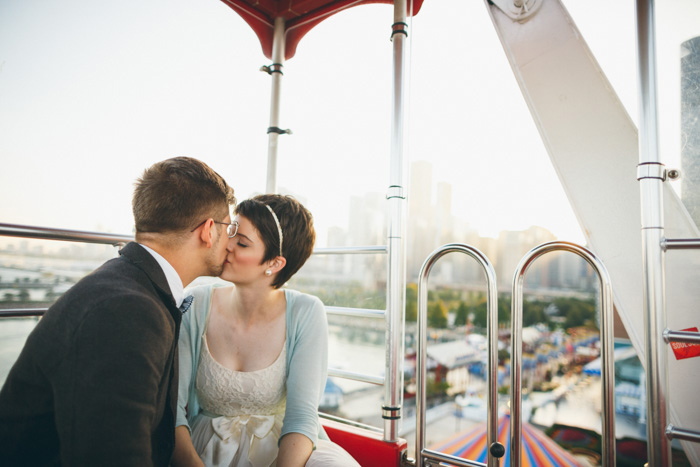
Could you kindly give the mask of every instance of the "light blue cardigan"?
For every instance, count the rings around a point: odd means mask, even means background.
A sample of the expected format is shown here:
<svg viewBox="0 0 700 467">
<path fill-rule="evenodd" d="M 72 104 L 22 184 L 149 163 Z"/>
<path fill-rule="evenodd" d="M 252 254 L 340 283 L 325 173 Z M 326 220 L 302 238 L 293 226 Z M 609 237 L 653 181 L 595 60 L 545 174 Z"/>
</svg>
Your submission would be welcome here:
<svg viewBox="0 0 700 467">
<path fill-rule="evenodd" d="M 328 439 L 320 423 L 317 410 L 325 388 L 328 364 L 327 359 L 328 337 L 327 319 L 323 304 L 318 298 L 294 290 L 284 289 L 287 304 L 286 313 L 286 366 L 287 370 L 286 385 L 287 392 L 286 409 L 280 437 L 293 432 L 300 433 L 308 437 L 315 446 L 318 438 Z M 191 307 L 183 316 L 179 339 L 179 385 L 178 406 L 176 426 L 189 425 L 200 411 L 200 406 L 194 389 L 202 341 L 210 309 L 212 288 L 222 286 L 217 284 L 194 287 L 187 292 L 195 297 Z"/>
</svg>

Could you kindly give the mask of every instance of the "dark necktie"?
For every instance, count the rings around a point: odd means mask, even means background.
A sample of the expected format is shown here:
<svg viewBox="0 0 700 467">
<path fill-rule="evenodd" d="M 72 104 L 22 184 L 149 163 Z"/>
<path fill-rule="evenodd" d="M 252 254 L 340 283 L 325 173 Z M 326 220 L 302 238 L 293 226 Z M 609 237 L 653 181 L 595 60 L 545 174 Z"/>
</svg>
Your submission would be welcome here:
<svg viewBox="0 0 700 467">
<path fill-rule="evenodd" d="M 188 295 L 190 296 L 185 297 L 182 303 L 179 308 L 180 310 L 183 314 L 187 312 L 191 306 L 194 298 L 192 295 Z"/>
</svg>

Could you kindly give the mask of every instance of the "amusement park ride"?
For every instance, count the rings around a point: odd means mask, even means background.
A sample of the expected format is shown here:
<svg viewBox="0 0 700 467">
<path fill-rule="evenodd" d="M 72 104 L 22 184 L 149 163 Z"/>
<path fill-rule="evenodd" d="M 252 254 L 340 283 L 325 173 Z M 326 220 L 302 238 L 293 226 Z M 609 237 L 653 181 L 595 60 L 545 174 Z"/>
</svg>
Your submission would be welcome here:
<svg viewBox="0 0 700 467">
<path fill-rule="evenodd" d="M 636 0 L 640 124 L 636 129 L 560 0 L 485 0 L 485 6 L 553 164 L 586 237 L 587 247 L 557 241 L 536 247 L 522 259 L 513 278 L 511 365 L 511 420 L 508 446 L 498 443 L 496 395 L 497 299 L 495 279 L 489 259 L 472 246 L 456 243 L 437 247 L 424 263 L 419 282 L 416 443 L 414 460 L 407 457 L 407 443 L 398 436 L 403 407 L 404 317 L 406 281 L 407 169 L 405 116 L 408 18 L 419 13 L 424 0 L 343 0 L 221 0 L 245 20 L 258 37 L 264 54 L 272 63 L 265 68 L 271 79 L 271 107 L 268 131 L 267 193 L 277 192 L 277 154 L 280 137 L 286 134 L 279 121 L 280 93 L 285 61 L 291 59 L 304 35 L 324 19 L 350 7 L 372 3 L 394 3 L 392 27 L 393 73 L 390 175 L 386 196 L 389 219 L 387 245 L 316 249 L 316 254 L 385 254 L 387 258 L 387 305 L 384 311 L 328 307 L 328 313 L 385 319 L 386 345 L 385 376 L 379 377 L 329 369 L 329 375 L 383 385 L 382 431 L 333 417 L 323 417 L 329 436 L 346 448 L 364 466 L 448 464 L 465 466 L 498 465 L 506 455 L 511 465 L 521 465 L 522 433 L 521 407 L 522 317 L 522 286 L 528 267 L 541 256 L 552 251 L 568 251 L 585 259 L 599 275 L 601 307 L 602 381 L 602 464 L 615 466 L 614 371 L 612 356 L 613 304 L 646 371 L 648 466 L 671 466 L 671 440 L 679 439 L 691 464 L 700 466 L 700 406 L 696 400 L 700 358 L 677 359 L 670 345 L 700 345 L 700 333 L 680 330 L 698 327 L 696 280 L 700 264 L 683 250 L 700 248 L 700 232 L 668 181 L 678 177 L 678 171 L 668 169 L 660 162 L 658 146 L 654 0 Z M 425 447 L 425 400 L 427 285 L 431 268 L 440 257 L 453 253 L 465 254 L 479 263 L 487 279 L 489 324 L 488 331 L 488 459 L 486 464 L 433 451 Z M 0 223 L 0 235 L 118 245 L 132 237 Z M 42 315 L 45 309 L 3 309 L 0 318 Z"/>
</svg>

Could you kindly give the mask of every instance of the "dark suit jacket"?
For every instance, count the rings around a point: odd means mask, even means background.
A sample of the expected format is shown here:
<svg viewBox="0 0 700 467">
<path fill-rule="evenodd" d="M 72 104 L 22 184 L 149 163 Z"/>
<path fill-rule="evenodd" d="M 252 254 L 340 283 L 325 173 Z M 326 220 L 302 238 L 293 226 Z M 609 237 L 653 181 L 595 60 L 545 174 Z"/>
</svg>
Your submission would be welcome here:
<svg viewBox="0 0 700 467">
<path fill-rule="evenodd" d="M 164 274 L 155 259 L 137 243 L 129 243 L 120 253 L 120 257 L 109 261 L 76 284 L 50 308 L 29 336 L 0 393 L 0 465 L 129 466 L 168 466 L 174 445 L 174 423 L 177 406 L 177 344 L 181 314 L 175 304 Z"/>
</svg>

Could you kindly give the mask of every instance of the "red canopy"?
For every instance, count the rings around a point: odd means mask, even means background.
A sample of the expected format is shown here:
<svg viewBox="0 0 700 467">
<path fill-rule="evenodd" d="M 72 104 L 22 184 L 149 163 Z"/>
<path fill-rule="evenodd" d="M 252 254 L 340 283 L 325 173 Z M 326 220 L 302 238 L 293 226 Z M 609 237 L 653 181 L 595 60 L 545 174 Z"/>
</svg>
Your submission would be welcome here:
<svg viewBox="0 0 700 467">
<path fill-rule="evenodd" d="M 305 34 L 324 19 L 338 12 L 351 7 L 364 4 L 377 3 L 393 4 L 393 0 L 249 0 L 222 0 L 242 17 L 250 26 L 259 38 L 265 56 L 271 60 L 275 18 L 284 17 L 286 26 L 286 36 L 285 59 L 289 59 L 294 56 L 298 43 Z M 423 0 L 413 0 L 413 11 L 407 11 L 409 16 L 417 14 L 422 6 Z"/>
</svg>

